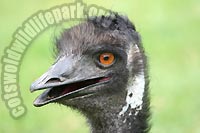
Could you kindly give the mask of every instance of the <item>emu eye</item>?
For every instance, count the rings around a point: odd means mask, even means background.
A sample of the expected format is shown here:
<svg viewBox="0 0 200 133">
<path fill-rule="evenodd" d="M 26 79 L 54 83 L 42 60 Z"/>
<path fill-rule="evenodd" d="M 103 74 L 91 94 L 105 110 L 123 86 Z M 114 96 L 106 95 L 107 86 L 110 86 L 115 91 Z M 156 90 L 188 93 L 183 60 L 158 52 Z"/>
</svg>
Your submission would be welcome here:
<svg viewBox="0 0 200 133">
<path fill-rule="evenodd" d="M 113 53 L 103 53 L 101 54 L 100 54 L 99 58 L 99 62 L 103 65 L 104 65 L 108 66 L 113 64 L 115 60 L 115 57 Z"/>
</svg>

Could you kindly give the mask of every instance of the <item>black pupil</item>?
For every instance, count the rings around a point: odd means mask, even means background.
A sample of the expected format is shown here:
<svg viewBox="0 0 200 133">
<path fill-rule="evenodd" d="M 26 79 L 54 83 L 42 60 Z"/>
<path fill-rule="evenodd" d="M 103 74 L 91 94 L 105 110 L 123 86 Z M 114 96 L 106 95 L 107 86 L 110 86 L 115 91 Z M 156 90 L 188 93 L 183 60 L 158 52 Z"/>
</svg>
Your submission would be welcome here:
<svg viewBox="0 0 200 133">
<path fill-rule="evenodd" d="M 107 61 L 109 60 L 109 56 L 108 55 L 104 55 L 104 60 Z"/>
</svg>

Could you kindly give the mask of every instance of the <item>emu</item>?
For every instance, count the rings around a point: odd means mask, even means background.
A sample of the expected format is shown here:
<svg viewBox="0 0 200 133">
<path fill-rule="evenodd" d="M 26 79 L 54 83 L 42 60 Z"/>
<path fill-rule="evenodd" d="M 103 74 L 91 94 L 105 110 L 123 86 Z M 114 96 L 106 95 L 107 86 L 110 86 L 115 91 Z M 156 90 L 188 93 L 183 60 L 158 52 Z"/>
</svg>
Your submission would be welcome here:
<svg viewBox="0 0 200 133">
<path fill-rule="evenodd" d="M 59 103 L 70 107 L 79 111 L 86 116 L 90 125 L 92 133 L 147 133 L 150 128 L 148 120 L 150 115 L 150 105 L 148 91 L 149 81 L 148 76 L 147 61 L 141 41 L 140 36 L 135 27 L 127 17 L 115 13 L 114 15 L 105 16 L 91 17 L 77 25 L 64 31 L 60 37 L 56 39 L 57 58 L 55 62 L 46 73 L 45 73 L 31 85 L 30 90 L 32 92 L 39 90 L 46 89 L 34 102 L 34 106 L 39 107 L 51 103 Z"/>
</svg>

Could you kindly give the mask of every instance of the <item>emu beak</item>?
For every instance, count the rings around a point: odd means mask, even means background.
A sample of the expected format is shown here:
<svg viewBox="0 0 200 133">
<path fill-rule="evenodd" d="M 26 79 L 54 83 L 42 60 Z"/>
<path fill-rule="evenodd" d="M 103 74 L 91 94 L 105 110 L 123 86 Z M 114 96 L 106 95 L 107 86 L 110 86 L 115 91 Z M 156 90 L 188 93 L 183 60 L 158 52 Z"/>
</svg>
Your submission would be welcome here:
<svg viewBox="0 0 200 133">
<path fill-rule="evenodd" d="M 46 73 L 45 73 L 33 83 L 32 84 L 30 88 L 30 91 L 33 92 L 37 90 L 44 89 L 42 88 L 52 87 L 56 85 L 56 86 L 60 84 L 61 85 L 65 79 L 64 75 L 68 75 L 74 71 L 73 66 L 73 61 L 72 57 L 68 57 L 68 58 L 64 56 L 63 57 L 56 61 L 56 63 L 52 65 Z"/>
<path fill-rule="evenodd" d="M 81 74 L 81 70 L 82 71 L 84 71 L 84 68 L 77 68 L 77 63 L 79 62 L 75 62 L 71 56 L 68 57 L 64 56 L 58 60 L 55 64 L 51 66 L 49 70 L 45 73 L 31 85 L 30 90 L 32 92 L 39 90 L 46 89 L 41 95 L 37 97 L 38 98 L 34 101 L 34 105 L 37 107 L 42 106 L 51 102 L 54 102 L 62 98 L 65 98 L 66 100 L 90 94 L 95 92 L 89 91 L 84 91 L 88 88 L 108 82 L 111 78 L 107 76 L 105 76 L 95 75 L 90 72 L 86 75 Z M 80 72 L 76 72 L 76 71 L 80 71 Z"/>
</svg>

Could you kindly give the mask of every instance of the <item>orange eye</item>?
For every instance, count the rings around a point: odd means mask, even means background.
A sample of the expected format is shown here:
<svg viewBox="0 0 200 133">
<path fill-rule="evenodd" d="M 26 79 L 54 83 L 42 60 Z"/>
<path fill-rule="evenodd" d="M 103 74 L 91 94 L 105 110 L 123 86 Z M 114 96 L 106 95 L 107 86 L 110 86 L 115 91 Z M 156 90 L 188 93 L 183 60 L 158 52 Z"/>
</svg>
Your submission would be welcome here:
<svg viewBox="0 0 200 133">
<path fill-rule="evenodd" d="M 112 65 L 115 59 L 114 55 L 111 53 L 102 53 L 101 55 L 100 53 L 99 59 L 100 63 L 104 65 Z"/>
</svg>

